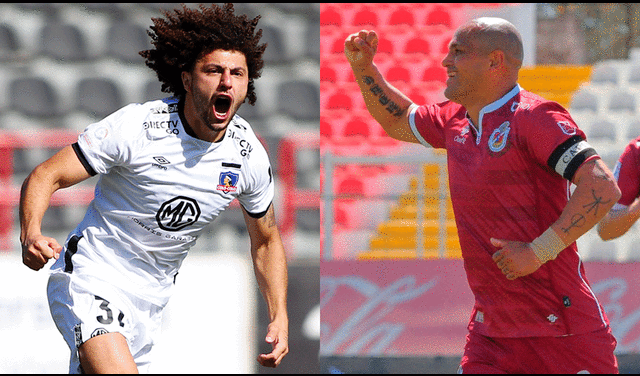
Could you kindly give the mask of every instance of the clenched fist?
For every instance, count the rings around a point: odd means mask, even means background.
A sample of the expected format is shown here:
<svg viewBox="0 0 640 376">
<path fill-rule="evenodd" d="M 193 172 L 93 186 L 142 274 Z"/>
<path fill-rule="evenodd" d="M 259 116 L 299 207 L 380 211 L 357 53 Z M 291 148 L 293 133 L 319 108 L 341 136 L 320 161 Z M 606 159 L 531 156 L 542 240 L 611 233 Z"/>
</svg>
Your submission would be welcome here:
<svg viewBox="0 0 640 376">
<path fill-rule="evenodd" d="M 352 34 L 347 37 L 345 41 L 345 47 L 344 49 L 346 57 L 353 69 L 363 69 L 371 65 L 378 46 L 378 38 L 375 31 L 362 30 L 357 33 Z"/>
<path fill-rule="evenodd" d="M 49 259 L 53 258 L 57 260 L 62 249 L 58 242 L 54 239 L 40 235 L 28 239 L 23 242 L 22 247 L 23 263 L 30 268 L 37 271 L 41 269 L 47 263 Z"/>
</svg>

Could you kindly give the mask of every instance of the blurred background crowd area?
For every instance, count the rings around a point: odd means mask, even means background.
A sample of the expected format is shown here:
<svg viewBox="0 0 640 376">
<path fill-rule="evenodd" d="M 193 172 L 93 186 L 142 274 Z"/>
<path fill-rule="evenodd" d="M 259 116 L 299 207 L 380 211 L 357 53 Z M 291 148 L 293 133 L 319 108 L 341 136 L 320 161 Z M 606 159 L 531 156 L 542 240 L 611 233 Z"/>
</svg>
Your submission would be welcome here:
<svg viewBox="0 0 640 376">
<path fill-rule="evenodd" d="M 323 185 L 322 200 L 326 214 L 322 221 L 323 241 L 332 247 L 323 250 L 323 259 L 358 259 L 362 260 L 461 257 L 447 186 L 444 153 L 435 152 L 428 162 L 416 163 L 414 155 L 425 154 L 424 149 L 390 139 L 368 113 L 343 51 L 345 37 L 362 29 L 373 29 L 378 33 L 379 43 L 375 61 L 385 78 L 417 104 L 442 101 L 447 73 L 441 63 L 455 29 L 469 19 L 480 16 L 499 16 L 511 21 L 521 32 L 525 49 L 525 60 L 519 76 L 519 84 L 525 89 L 562 104 L 566 108 L 612 170 L 627 143 L 640 135 L 640 44 L 638 25 L 639 4 L 594 3 L 590 4 L 549 3 L 331 4 L 322 3 L 320 16 L 321 54 L 320 78 L 321 102 L 320 123 Z M 640 259 L 640 251 L 633 245 L 639 229 L 636 224 L 627 234 L 613 241 L 603 242 L 593 229 L 578 241 L 581 253 L 588 260 L 630 261 Z"/>
<path fill-rule="evenodd" d="M 17 250 L 17 203 L 19 186 L 32 169 L 64 146 L 74 142 L 85 127 L 128 104 L 166 97 L 154 72 L 146 66 L 138 52 L 152 47 L 147 31 L 152 24 L 151 18 L 164 16 L 160 11 L 182 8 L 181 3 L 2 3 L 0 7 L 0 155 L 3 159 L 0 165 L 0 223 L 3 229 L 0 238 L 4 250 Z M 245 103 L 237 113 L 249 121 L 268 151 L 276 178 L 276 212 L 292 259 L 317 259 L 319 252 L 319 154 L 318 150 L 319 90 L 319 4 L 302 3 L 235 4 L 236 13 L 262 17 L 258 25 L 263 31 L 262 42 L 268 43 L 262 77 L 256 80 L 257 101 L 255 107 Z M 95 184 L 95 177 L 55 197 L 43 221 L 43 231 L 53 234 L 61 243 L 69 232 L 82 219 Z M 238 206 L 234 205 L 217 219 L 196 249 L 232 248 L 244 253 L 248 250 L 248 238 L 242 214 Z M 188 3 L 186 7 L 195 8 L 200 4 Z"/>
</svg>

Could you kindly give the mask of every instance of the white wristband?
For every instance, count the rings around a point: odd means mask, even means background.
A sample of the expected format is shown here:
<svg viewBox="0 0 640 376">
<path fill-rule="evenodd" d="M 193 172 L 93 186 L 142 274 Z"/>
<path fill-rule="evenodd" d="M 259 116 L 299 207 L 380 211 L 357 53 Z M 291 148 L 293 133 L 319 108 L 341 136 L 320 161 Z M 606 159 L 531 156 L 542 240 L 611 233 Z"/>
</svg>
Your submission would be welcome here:
<svg viewBox="0 0 640 376">
<path fill-rule="evenodd" d="M 560 252 L 566 248 L 566 246 L 562 240 L 552 228 L 548 228 L 545 232 L 531 242 L 531 247 L 533 251 L 542 263 L 555 259 Z"/>
</svg>

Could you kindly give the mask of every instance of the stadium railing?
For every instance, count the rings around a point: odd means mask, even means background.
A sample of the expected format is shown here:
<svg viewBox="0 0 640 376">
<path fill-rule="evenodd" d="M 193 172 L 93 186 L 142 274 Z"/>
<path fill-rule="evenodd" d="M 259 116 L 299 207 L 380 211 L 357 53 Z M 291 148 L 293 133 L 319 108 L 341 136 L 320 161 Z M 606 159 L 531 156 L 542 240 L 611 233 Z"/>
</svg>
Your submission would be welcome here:
<svg viewBox="0 0 640 376">
<path fill-rule="evenodd" d="M 356 258 L 360 252 L 374 251 L 365 246 L 363 249 L 345 250 L 338 249 L 345 244 L 339 242 L 336 227 L 336 201 L 340 198 L 334 189 L 335 172 L 338 166 L 349 164 L 376 165 L 404 165 L 416 167 L 426 164 L 438 164 L 442 175 L 446 172 L 446 155 L 434 149 L 427 149 L 420 154 L 401 154 L 390 156 L 344 156 L 336 155 L 330 150 L 323 150 L 322 161 L 323 177 L 321 195 L 322 199 L 321 234 L 321 259 L 325 261 L 333 260 L 337 257 Z M 437 221 L 438 225 L 436 257 L 445 258 L 451 253 L 447 244 L 448 236 L 447 232 L 448 216 L 446 197 L 448 193 L 447 179 L 441 176 L 439 180 L 440 187 L 436 190 L 440 196 Z M 425 238 L 432 235 L 425 234 L 425 220 L 424 205 L 416 205 L 417 211 L 415 221 L 415 242 L 407 250 L 393 250 L 390 254 L 412 253 L 411 258 L 418 258 L 431 257 L 425 246 Z M 419 183 L 414 197 L 416 202 L 423 202 L 427 194 L 423 184 Z M 424 168 L 417 168 L 415 172 L 418 176 L 417 182 L 425 182 Z M 372 208 L 368 207 L 365 212 L 357 213 L 364 216 L 371 215 Z M 381 191 L 378 198 L 384 198 L 388 194 L 384 191 L 384 187 L 380 187 Z M 400 196 L 391 194 L 387 198 L 391 200 L 396 200 Z M 387 218 L 379 218 L 381 222 Z"/>
<path fill-rule="evenodd" d="M 77 141 L 78 133 L 70 130 L 60 130 L 45 129 L 35 132 L 13 131 L 0 131 L 0 157 L 2 161 L 0 165 L 0 251 L 11 251 L 17 239 L 11 238 L 15 235 L 16 215 L 20 197 L 20 187 L 22 182 L 14 182 L 14 151 L 18 149 L 41 148 L 60 149 Z M 296 229 L 296 210 L 301 209 L 319 209 L 320 195 L 318 190 L 308 189 L 299 189 L 297 185 L 298 166 L 296 160 L 296 154 L 303 149 L 319 149 L 319 134 L 311 132 L 307 134 L 298 134 L 282 139 L 279 145 L 279 168 L 278 177 L 283 185 L 284 198 L 283 196 L 284 216 L 280 229 L 283 236 L 291 235 Z M 55 192 L 50 201 L 50 206 L 67 206 L 72 205 L 87 206 L 94 196 L 94 185 L 88 186 L 77 185 Z M 230 208 L 238 207 L 237 200 L 234 200 Z"/>
</svg>

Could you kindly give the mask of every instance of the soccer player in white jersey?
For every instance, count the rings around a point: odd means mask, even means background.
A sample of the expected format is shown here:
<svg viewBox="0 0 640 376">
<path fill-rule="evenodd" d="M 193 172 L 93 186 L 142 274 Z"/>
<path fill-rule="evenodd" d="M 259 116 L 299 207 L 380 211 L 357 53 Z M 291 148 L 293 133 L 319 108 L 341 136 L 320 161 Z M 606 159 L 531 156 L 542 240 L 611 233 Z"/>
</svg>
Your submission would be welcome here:
<svg viewBox="0 0 640 376">
<path fill-rule="evenodd" d="M 131 104 L 85 129 L 75 144 L 68 146 L 35 168 L 24 182 L 20 202 L 21 239 L 24 265 L 39 271 L 52 257 L 56 260 L 52 267 L 47 292 L 53 319 L 71 350 L 70 373 L 123 373 L 148 371 L 151 351 L 160 328 L 162 311 L 169 298 L 181 263 L 203 228 L 236 198 L 241 204 L 251 241 L 251 252 L 258 285 L 267 303 L 270 322 L 265 340 L 273 346 L 270 354 L 259 354 L 257 361 L 263 366 L 277 367 L 288 352 L 287 263 L 273 210 L 274 184 L 267 154 L 247 122 L 235 114 L 246 98 L 253 105 L 256 99 L 254 80 L 260 77 L 266 44 L 259 44 L 262 30 L 256 30 L 260 16 L 250 20 L 246 15 L 235 15 L 231 3 L 221 7 L 214 5 L 193 10 L 186 7 L 165 13 L 165 19 L 154 18 L 150 33 L 155 48 L 140 53 L 162 82 L 162 90 L 175 96 L 140 104 Z M 100 176 L 93 199 L 82 222 L 70 233 L 63 248 L 56 240 L 41 233 L 41 221 L 54 191 L 79 183 L 95 174 Z"/>
</svg>

